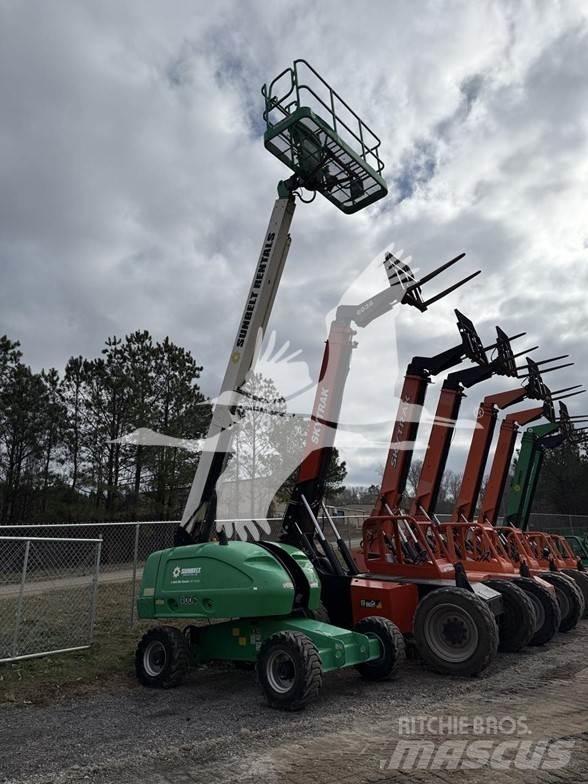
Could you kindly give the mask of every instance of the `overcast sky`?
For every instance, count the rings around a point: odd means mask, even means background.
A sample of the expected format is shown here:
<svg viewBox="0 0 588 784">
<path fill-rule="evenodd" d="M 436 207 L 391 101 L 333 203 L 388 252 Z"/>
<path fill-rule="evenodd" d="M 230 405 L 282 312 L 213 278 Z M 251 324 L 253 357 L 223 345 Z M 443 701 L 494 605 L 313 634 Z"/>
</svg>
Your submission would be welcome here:
<svg viewBox="0 0 588 784">
<path fill-rule="evenodd" d="M 21 341 L 25 360 L 35 368 L 62 366 L 70 355 L 96 356 L 106 336 L 144 329 L 189 348 L 205 368 L 201 385 L 210 396 L 217 392 L 279 181 L 289 172 L 263 148 L 260 87 L 299 56 L 309 60 L 381 136 L 389 197 L 355 216 L 345 216 L 324 199 L 298 206 L 292 229 L 293 242 L 271 323 L 279 345 L 288 340 L 315 377 L 333 308 L 381 289 L 387 282 L 378 262 L 385 247 L 401 248 L 423 272 L 464 250 L 463 273 L 481 268 L 483 275 L 424 315 L 400 307 L 359 334 L 342 418 L 367 424 L 392 420 L 403 368 L 412 355 L 433 353 L 455 343 L 454 306 L 471 316 L 489 343 L 496 323 L 509 332 L 529 331 L 528 345 L 540 342 L 543 355 L 571 353 L 577 366 L 548 379 L 555 387 L 580 382 L 588 355 L 587 252 L 588 135 L 588 11 L 585 2 L 461 2 L 237 1 L 35 2 L 0 0 L 0 333 Z M 386 447 L 356 448 L 344 447 L 352 482 L 376 482 Z M 485 393 L 506 386 L 504 381 L 471 390 L 463 409 L 470 416 Z M 470 434 L 464 429 L 458 433 L 450 464 L 459 470 Z M 580 396 L 570 406 L 578 414 L 588 405 Z M 387 442 L 391 423 L 377 441 Z"/>
</svg>

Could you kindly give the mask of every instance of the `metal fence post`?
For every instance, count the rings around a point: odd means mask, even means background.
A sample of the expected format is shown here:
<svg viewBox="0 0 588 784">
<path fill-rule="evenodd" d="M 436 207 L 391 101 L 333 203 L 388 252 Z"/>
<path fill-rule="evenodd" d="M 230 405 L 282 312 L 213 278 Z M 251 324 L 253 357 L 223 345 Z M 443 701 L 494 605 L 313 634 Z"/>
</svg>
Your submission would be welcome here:
<svg viewBox="0 0 588 784">
<path fill-rule="evenodd" d="M 135 527 L 134 553 L 133 556 L 133 569 L 132 576 L 131 597 L 130 622 L 131 627 L 134 623 L 135 617 L 136 580 L 137 572 L 138 552 L 140 528 L 138 522 Z"/>
<path fill-rule="evenodd" d="M 18 656 L 18 644 L 20 629 L 22 618 L 22 614 L 24 595 L 24 587 L 25 587 L 31 540 L 27 539 L 24 552 L 23 563 L 20 586 L 17 604 L 13 645 L 13 656 Z"/>
<path fill-rule="evenodd" d="M 102 537 L 96 545 L 96 549 L 95 566 L 93 579 L 92 592 L 90 623 L 89 643 L 93 642 L 94 633 L 96 618 L 97 596 L 98 585 L 102 542 Z"/>
</svg>

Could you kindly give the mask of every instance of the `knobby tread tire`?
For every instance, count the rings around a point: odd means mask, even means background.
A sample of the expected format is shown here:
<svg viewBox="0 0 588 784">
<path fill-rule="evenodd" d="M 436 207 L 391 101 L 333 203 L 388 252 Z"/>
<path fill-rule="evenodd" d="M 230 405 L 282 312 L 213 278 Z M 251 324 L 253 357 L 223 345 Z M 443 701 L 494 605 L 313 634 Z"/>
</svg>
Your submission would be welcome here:
<svg viewBox="0 0 588 784">
<path fill-rule="evenodd" d="M 521 588 L 511 581 L 506 579 L 491 579 L 483 581 L 486 585 L 502 594 L 504 613 L 499 619 L 499 650 L 503 652 L 517 652 L 528 645 L 535 633 L 536 617 L 535 609 L 532 602 Z"/>
<path fill-rule="evenodd" d="M 532 578 L 526 577 L 518 577 L 513 581 L 529 595 L 532 595 L 542 606 L 544 619 L 541 627 L 536 630 L 529 643 L 532 647 L 543 645 L 550 641 L 558 631 L 561 621 L 561 611 L 555 595 L 542 585 Z"/>
<path fill-rule="evenodd" d="M 162 688 L 167 689 L 179 686 L 183 681 L 190 668 L 190 649 L 184 634 L 181 630 L 170 626 L 158 626 L 150 629 L 144 634 L 137 647 L 135 658 L 135 667 L 138 680 L 145 686 L 152 688 Z M 143 658 L 145 649 L 153 640 L 162 643 L 166 651 L 166 665 L 159 676 L 152 676 L 144 669 Z"/>
<path fill-rule="evenodd" d="M 576 627 L 583 613 L 584 601 L 582 593 L 572 578 L 559 572 L 546 572 L 541 574 L 542 578 L 554 585 L 555 588 L 565 594 L 569 604 L 570 608 L 566 615 L 562 617 L 559 628 L 560 633 L 565 633 L 570 631 Z"/>
<path fill-rule="evenodd" d="M 417 607 L 414 620 L 414 638 L 420 656 L 428 667 L 434 671 L 443 674 L 470 676 L 478 675 L 489 666 L 497 654 L 499 639 L 498 627 L 492 611 L 485 602 L 469 590 L 456 587 L 436 589 L 425 595 Z M 473 655 L 461 662 L 453 662 L 442 658 L 429 647 L 424 632 L 424 625 L 427 615 L 437 603 L 450 603 L 467 612 L 475 621 L 479 637 L 478 645 Z"/>
<path fill-rule="evenodd" d="M 301 709 L 318 696 L 322 683 L 322 663 L 318 650 L 310 638 L 300 632 L 292 631 L 283 631 L 275 634 L 264 641 L 259 652 L 257 662 L 257 674 L 268 703 L 270 707 L 291 711 L 296 711 Z M 265 667 L 269 653 L 277 647 L 283 648 L 296 660 L 296 678 L 293 688 L 286 694 L 279 694 L 273 690 L 268 680 Z"/>
<path fill-rule="evenodd" d="M 369 616 L 359 621 L 355 626 L 353 631 L 370 636 L 375 636 L 379 639 L 384 651 L 381 659 L 360 664 L 356 668 L 364 680 L 379 681 L 395 677 L 405 659 L 405 649 L 404 638 L 397 626 L 388 619 L 380 616 Z"/>
<path fill-rule="evenodd" d="M 575 569 L 563 569 L 563 573 L 571 576 L 582 593 L 584 598 L 584 611 L 581 617 L 584 619 L 588 618 L 588 573 Z"/>
</svg>

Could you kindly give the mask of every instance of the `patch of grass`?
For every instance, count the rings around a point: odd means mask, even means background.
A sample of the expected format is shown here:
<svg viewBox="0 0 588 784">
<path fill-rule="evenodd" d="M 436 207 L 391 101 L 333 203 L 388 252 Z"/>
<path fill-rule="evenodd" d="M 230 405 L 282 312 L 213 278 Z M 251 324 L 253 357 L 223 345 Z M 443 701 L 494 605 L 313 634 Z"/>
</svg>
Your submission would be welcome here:
<svg viewBox="0 0 588 784">
<path fill-rule="evenodd" d="M 133 656 L 137 642 L 147 624 L 136 624 L 132 629 L 129 625 L 130 599 L 130 583 L 106 584 L 99 587 L 97 603 L 97 615 L 93 646 L 86 650 L 0 664 L 0 704 L 44 704 L 66 696 L 91 693 L 104 689 L 135 685 Z M 76 629 L 72 627 L 76 618 L 84 618 L 85 614 L 76 603 L 79 597 L 74 591 L 62 590 L 38 596 L 28 596 L 25 603 L 26 611 L 23 618 L 23 633 L 36 640 L 41 638 L 45 647 L 67 647 L 84 643 L 86 630 L 77 638 Z M 2 605 L 10 600 L 1 600 L 0 605 L 0 619 L 2 616 Z"/>
</svg>

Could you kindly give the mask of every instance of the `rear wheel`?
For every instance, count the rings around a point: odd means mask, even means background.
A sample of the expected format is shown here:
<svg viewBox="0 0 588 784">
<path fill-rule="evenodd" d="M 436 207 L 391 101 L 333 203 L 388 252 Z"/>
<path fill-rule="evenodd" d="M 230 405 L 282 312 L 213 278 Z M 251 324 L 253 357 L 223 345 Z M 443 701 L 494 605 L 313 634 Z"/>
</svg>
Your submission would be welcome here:
<svg viewBox="0 0 588 784">
<path fill-rule="evenodd" d="M 388 619 L 377 616 L 371 616 L 363 619 L 355 625 L 354 631 L 379 640 L 381 655 L 378 659 L 359 664 L 356 669 L 364 679 L 374 681 L 385 680 L 396 675 L 405 657 L 404 639 L 399 629 Z"/>
<path fill-rule="evenodd" d="M 257 674 L 268 703 L 271 707 L 292 711 L 299 710 L 318 695 L 322 684 L 322 664 L 317 648 L 307 636 L 299 632 L 284 631 L 272 635 L 262 644 L 257 661 Z"/>
<path fill-rule="evenodd" d="M 581 617 L 585 619 L 588 617 L 588 574 L 577 569 L 563 569 L 563 573 L 573 578 L 583 595 L 584 601 L 584 611 Z"/>
<path fill-rule="evenodd" d="M 559 631 L 563 633 L 568 632 L 576 626 L 583 612 L 584 600 L 579 588 L 576 585 L 572 578 L 564 574 L 557 572 L 546 572 L 541 574 L 541 577 L 554 586 L 558 603 L 560 607 L 561 615 L 561 619 Z"/>
<path fill-rule="evenodd" d="M 547 588 L 532 578 L 524 577 L 517 577 L 514 582 L 523 590 L 534 605 L 536 620 L 535 631 L 529 643 L 530 646 L 538 646 L 549 642 L 555 635 L 559 629 L 561 621 L 561 611 L 556 596 Z"/>
<path fill-rule="evenodd" d="M 136 673 L 139 680 L 144 686 L 159 688 L 172 688 L 178 686 L 184 679 L 189 669 L 190 661 L 190 650 L 184 634 L 178 629 L 168 626 L 151 628 L 142 638 L 137 648 L 135 658 Z"/>
<path fill-rule="evenodd" d="M 414 620 L 414 637 L 420 656 L 431 669 L 444 674 L 475 675 L 486 669 L 495 657 L 498 649 L 498 628 L 492 612 L 484 601 L 466 589 L 454 587 L 433 590 L 422 599 L 417 607 Z"/>
<path fill-rule="evenodd" d="M 533 604 L 524 591 L 513 582 L 505 579 L 484 580 L 484 584 L 500 593 L 503 601 L 503 612 L 498 618 L 499 638 L 499 650 L 503 652 L 516 652 L 529 644 L 535 632 L 536 620 L 536 612 Z"/>
</svg>

